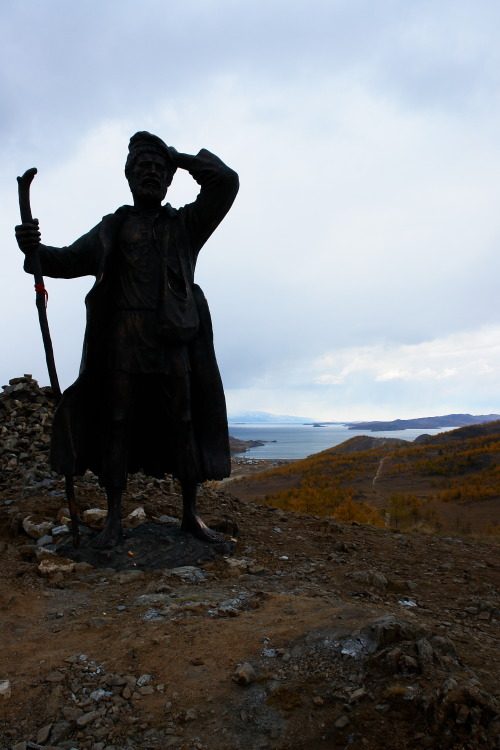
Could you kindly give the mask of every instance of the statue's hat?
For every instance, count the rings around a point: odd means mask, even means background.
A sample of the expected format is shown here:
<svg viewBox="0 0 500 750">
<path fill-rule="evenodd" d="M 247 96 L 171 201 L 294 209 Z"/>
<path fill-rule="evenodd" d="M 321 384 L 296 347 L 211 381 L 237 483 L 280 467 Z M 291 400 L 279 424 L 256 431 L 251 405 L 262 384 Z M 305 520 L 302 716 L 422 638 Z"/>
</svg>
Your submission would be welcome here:
<svg viewBox="0 0 500 750">
<path fill-rule="evenodd" d="M 139 131 L 130 138 L 129 145 L 129 151 L 125 166 L 125 173 L 127 174 L 131 167 L 135 159 L 141 152 L 152 151 L 160 153 L 166 159 L 167 163 L 172 164 L 172 157 L 169 149 L 166 143 L 159 137 L 146 131 Z"/>
</svg>

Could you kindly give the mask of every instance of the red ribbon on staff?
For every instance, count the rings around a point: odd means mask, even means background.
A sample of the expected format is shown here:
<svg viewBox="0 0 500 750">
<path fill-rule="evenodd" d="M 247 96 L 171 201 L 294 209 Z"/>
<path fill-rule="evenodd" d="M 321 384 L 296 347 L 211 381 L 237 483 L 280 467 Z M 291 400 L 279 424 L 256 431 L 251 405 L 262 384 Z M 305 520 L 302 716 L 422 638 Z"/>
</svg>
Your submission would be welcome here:
<svg viewBox="0 0 500 750">
<path fill-rule="evenodd" d="M 36 283 L 34 286 L 36 293 L 40 293 L 44 295 L 45 297 L 45 307 L 47 307 L 48 301 L 48 292 L 43 284 Z"/>
</svg>

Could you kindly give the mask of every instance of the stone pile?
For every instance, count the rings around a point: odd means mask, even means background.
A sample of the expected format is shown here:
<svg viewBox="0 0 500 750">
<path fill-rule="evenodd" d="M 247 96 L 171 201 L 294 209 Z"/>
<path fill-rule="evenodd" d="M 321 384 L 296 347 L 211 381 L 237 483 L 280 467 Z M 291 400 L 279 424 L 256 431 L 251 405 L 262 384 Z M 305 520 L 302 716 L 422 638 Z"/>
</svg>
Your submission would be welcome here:
<svg viewBox="0 0 500 750">
<path fill-rule="evenodd" d="M 54 402 L 50 386 L 41 388 L 31 375 L 25 374 L 24 376 L 11 379 L 0 395 L 0 486 L 31 485 L 55 478 L 57 475 L 51 471 L 48 462 L 48 455 L 50 443 L 50 432 L 54 409 Z"/>
<path fill-rule="evenodd" d="M 165 686 L 154 681 L 152 675 L 146 674 L 141 675 L 108 673 L 104 666 L 84 653 L 68 657 L 59 668 L 46 675 L 41 687 L 46 693 L 47 713 L 53 716 L 52 721 L 39 727 L 33 738 L 12 744 L 12 750 L 31 750 L 36 748 L 49 747 L 64 750 L 71 748 L 99 750 L 113 750 L 124 745 L 124 734 L 129 736 L 125 739 L 125 745 L 132 749 L 141 741 L 152 747 L 166 747 L 172 742 L 179 743 L 184 729 L 177 724 L 192 720 L 193 716 L 176 713 L 170 696 L 164 694 Z M 159 694 L 165 709 L 165 720 L 161 729 L 144 731 L 146 725 L 141 727 L 139 714 L 147 697 Z"/>
<path fill-rule="evenodd" d="M 51 471 L 49 463 L 49 453 L 52 421 L 55 408 L 54 396 L 50 386 L 40 387 L 37 381 L 29 374 L 9 380 L 9 385 L 3 385 L 0 395 L 0 489 L 17 485 L 32 486 L 58 478 L 57 474 Z M 242 451 L 255 444 L 263 444 L 258 441 L 240 441 L 231 437 L 231 453 Z M 166 480 L 171 486 L 172 480 Z"/>
</svg>

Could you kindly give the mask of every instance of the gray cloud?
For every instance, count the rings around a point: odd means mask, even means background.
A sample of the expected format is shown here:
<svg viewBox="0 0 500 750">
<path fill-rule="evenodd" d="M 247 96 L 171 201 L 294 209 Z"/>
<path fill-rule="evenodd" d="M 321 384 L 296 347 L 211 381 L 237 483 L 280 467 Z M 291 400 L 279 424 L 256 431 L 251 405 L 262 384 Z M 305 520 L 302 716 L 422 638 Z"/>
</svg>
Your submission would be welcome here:
<svg viewBox="0 0 500 750">
<path fill-rule="evenodd" d="M 425 386 L 417 379 L 382 378 L 372 367 L 353 372 L 341 385 L 319 385 L 310 364 L 337 350 L 356 360 L 356 352 L 385 345 L 404 360 L 404 346 L 421 344 L 421 357 L 430 355 L 424 344 L 497 323 L 496 282 L 500 269 L 496 196 L 500 159 L 498 136 L 500 113 L 497 90 L 499 5 L 486 0 L 409 3 L 398 0 L 329 0 L 264 3 L 147 0 L 140 5 L 127 1 L 71 3 L 61 0 L 5 1 L 0 8 L 3 37 L 0 58 L 3 122 L 0 127 L 2 162 L 0 220 L 8 228 L 18 221 L 14 177 L 29 166 L 40 167 L 32 196 L 46 242 L 65 244 L 92 226 L 103 215 L 129 199 L 122 168 L 128 138 L 135 129 L 152 129 L 182 149 L 211 148 L 240 172 L 242 188 L 233 210 L 200 256 L 198 276 L 212 307 L 218 352 L 230 402 L 249 408 L 323 416 L 340 395 L 346 410 L 363 408 L 368 419 L 382 403 L 386 416 L 401 416 L 406 402 L 417 401 Z M 19 254 L 7 228 L 4 256 L 8 283 L 2 300 L 6 311 L 16 310 L 15 329 L 3 331 L 3 381 L 29 368 L 44 381 L 43 357 L 36 333 L 30 284 L 20 268 Z M 66 386 L 76 375 L 84 323 L 82 298 L 91 280 L 80 282 L 51 282 L 50 314 L 62 378 Z M 470 373 L 454 391 L 458 411 L 471 410 L 478 397 Z M 179 177 L 171 195 L 174 205 L 193 198 L 193 187 Z M 450 405 L 444 388 L 425 389 L 435 413 Z M 453 347 L 448 353 L 452 370 L 457 354 Z"/>
<path fill-rule="evenodd" d="M 33 0 L 21 3 L 4 2 L 0 11 L 3 34 L 1 51 L 3 132 L 25 148 L 43 138 L 63 145 L 75 135 L 67 130 L 79 126 L 81 132 L 101 118 L 129 116 L 130 111 L 154 109 L 160 101 L 186 93 L 191 96 L 218 75 L 235 74 L 245 82 L 296 82 L 298 89 L 325 74 L 340 73 L 380 91 L 386 90 L 410 106 L 485 105 L 484 98 L 494 92 L 491 72 L 499 64 L 495 33 L 500 13 L 497 5 L 490 2 L 451 2 L 410 4 L 388 0 L 375 3 L 366 0 L 278 3 L 211 2 L 146 0 L 139 9 L 134 1 L 69 3 L 64 0 Z"/>
</svg>

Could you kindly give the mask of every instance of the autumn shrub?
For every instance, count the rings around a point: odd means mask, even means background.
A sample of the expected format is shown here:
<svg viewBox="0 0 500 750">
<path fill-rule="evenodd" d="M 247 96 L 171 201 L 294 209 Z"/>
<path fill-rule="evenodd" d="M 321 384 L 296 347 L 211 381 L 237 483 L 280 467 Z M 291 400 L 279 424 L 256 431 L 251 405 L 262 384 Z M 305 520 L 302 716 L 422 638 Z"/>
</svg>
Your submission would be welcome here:
<svg viewBox="0 0 500 750">
<path fill-rule="evenodd" d="M 485 527 L 484 532 L 486 535 L 500 538 L 500 525 L 493 522 L 489 522 Z"/>
<path fill-rule="evenodd" d="M 438 531 L 443 527 L 436 509 L 436 502 L 475 502 L 500 497 L 500 440 L 498 435 L 485 435 L 474 438 L 438 443 L 411 445 L 394 449 L 386 446 L 350 453 L 337 452 L 339 448 L 331 448 L 298 461 L 276 467 L 259 476 L 259 480 L 276 477 L 286 478 L 293 487 L 267 494 L 263 502 L 276 507 L 319 515 L 334 515 L 340 520 L 384 525 L 383 514 L 393 528 L 407 529 L 428 528 Z M 393 493 L 385 500 L 382 514 L 370 505 L 355 499 L 361 483 L 374 478 L 384 457 L 390 458 L 383 466 L 384 477 L 396 475 L 412 481 L 416 478 L 432 490 L 432 495 L 424 497 L 406 493 Z M 496 527 L 492 524 L 489 532 L 492 537 L 497 535 Z M 469 533 L 470 529 L 460 526 L 461 533 Z"/>
<path fill-rule="evenodd" d="M 391 525 L 398 529 L 404 529 L 415 528 L 423 525 L 432 527 L 435 531 L 440 525 L 440 520 L 436 511 L 432 504 L 432 499 L 423 499 L 413 494 L 396 493 L 392 493 L 385 505 L 383 511 L 389 515 Z"/>
<path fill-rule="evenodd" d="M 336 507 L 334 513 L 335 519 L 339 521 L 351 522 L 355 521 L 359 523 L 380 527 L 385 525 L 382 515 L 377 509 L 364 502 L 357 502 L 351 497 Z"/>
</svg>

